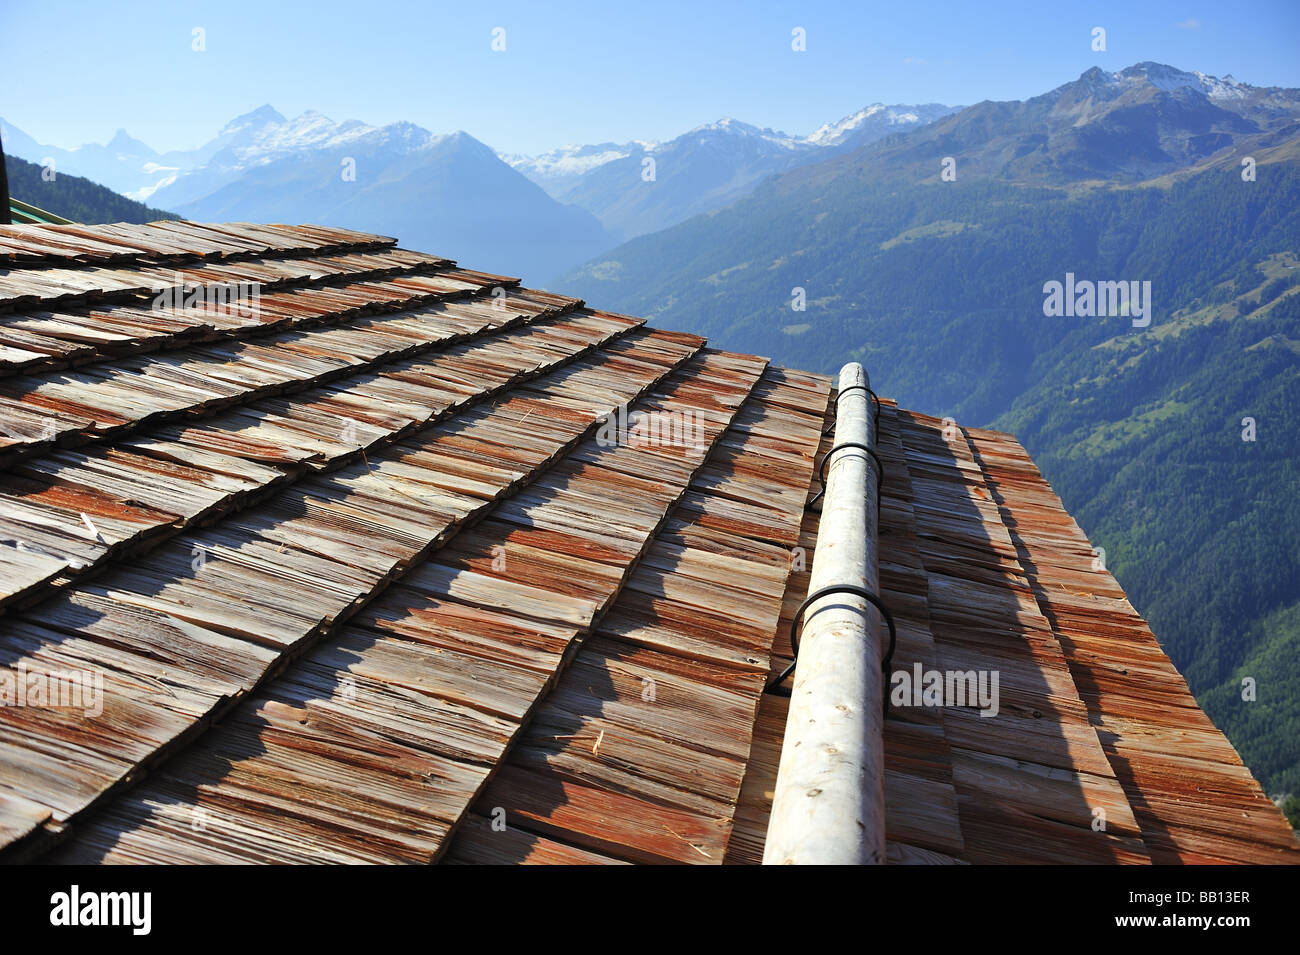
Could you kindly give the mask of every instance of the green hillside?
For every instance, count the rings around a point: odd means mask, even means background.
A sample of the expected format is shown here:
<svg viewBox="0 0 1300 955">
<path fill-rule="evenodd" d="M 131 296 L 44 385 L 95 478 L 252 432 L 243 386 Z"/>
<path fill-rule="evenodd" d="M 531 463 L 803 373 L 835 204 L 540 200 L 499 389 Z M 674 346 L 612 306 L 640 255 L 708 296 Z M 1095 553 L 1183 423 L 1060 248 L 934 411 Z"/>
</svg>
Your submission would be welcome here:
<svg viewBox="0 0 1300 955">
<path fill-rule="evenodd" d="M 52 182 L 42 179 L 42 166 L 8 155 L 4 155 L 10 194 L 15 198 L 75 222 L 92 224 L 117 222 L 142 223 L 164 219 L 178 219 L 177 215 L 150 207 L 122 196 L 85 178 L 58 174 Z"/>
<path fill-rule="evenodd" d="M 773 181 L 743 202 L 622 246 L 561 281 L 556 289 L 628 313 L 650 315 L 659 326 L 705 333 L 720 347 L 756 352 L 793 366 L 832 372 L 848 359 L 862 360 L 879 392 L 926 412 L 1011 431 L 1024 443 L 1151 625 L 1217 725 L 1225 730 L 1270 794 L 1300 790 L 1300 435 L 1300 162 L 1261 163 L 1254 183 L 1229 164 L 1158 187 L 1053 189 L 976 179 L 915 184 L 872 176 L 867 164 Z M 1064 280 L 1068 271 L 1081 279 L 1151 281 L 1154 306 L 1151 326 L 1138 330 L 1127 317 L 1046 318 L 1043 283 Z M 1257 680 L 1258 701 L 1243 702 L 1239 686 L 1246 675 Z M 1242 441 L 1243 417 L 1256 419 L 1257 441 Z M 797 287 L 804 290 L 806 310 L 793 309 Z"/>
</svg>

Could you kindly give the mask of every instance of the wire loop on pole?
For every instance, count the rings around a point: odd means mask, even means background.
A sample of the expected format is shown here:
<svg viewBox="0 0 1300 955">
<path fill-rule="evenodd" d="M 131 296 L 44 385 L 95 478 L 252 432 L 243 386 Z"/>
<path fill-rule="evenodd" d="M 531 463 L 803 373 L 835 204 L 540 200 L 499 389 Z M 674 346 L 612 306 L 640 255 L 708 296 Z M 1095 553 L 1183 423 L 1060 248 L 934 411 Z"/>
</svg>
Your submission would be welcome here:
<svg viewBox="0 0 1300 955">
<path fill-rule="evenodd" d="M 896 645 L 896 627 L 891 613 L 879 596 L 862 587 L 852 584 L 836 584 L 822 588 L 806 597 L 797 610 L 791 622 L 790 643 L 794 659 L 780 674 L 765 687 L 765 692 L 788 697 L 792 691 L 780 685 L 794 672 L 797 665 L 799 649 L 798 635 L 803 614 L 810 605 L 823 597 L 836 593 L 850 593 L 865 599 L 878 609 L 889 630 L 889 644 L 881 663 L 882 672 L 885 676 L 885 687 L 889 684 L 888 675 Z M 888 693 L 882 686 L 882 698 L 885 716 L 889 712 Z"/>
<path fill-rule="evenodd" d="M 838 451 L 843 449 L 854 448 L 866 451 L 870 456 L 874 464 L 877 490 L 877 518 L 879 522 L 883 484 L 883 464 L 875 451 L 866 444 L 858 442 L 845 442 L 833 446 L 822 459 L 817 476 L 821 487 L 817 494 L 807 503 L 806 507 L 811 507 L 824 496 L 826 489 L 825 473 L 831 457 Z"/>
<path fill-rule="evenodd" d="M 880 407 L 880 400 L 874 391 L 868 385 L 851 385 L 838 392 L 836 398 L 837 414 L 838 412 L 838 400 L 844 394 L 856 390 L 864 390 L 872 398 L 874 405 L 874 414 L 873 418 L 875 430 L 878 434 L 879 429 Z M 823 431 L 823 436 L 831 434 L 834 428 L 833 424 Z"/>
</svg>

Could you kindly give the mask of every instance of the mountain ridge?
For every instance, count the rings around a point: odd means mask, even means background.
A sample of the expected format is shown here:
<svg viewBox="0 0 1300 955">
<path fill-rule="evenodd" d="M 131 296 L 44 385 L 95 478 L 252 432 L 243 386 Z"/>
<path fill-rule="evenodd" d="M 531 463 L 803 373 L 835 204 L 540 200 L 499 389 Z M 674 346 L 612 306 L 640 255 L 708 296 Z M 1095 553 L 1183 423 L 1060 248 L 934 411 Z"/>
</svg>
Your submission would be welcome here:
<svg viewBox="0 0 1300 955">
<path fill-rule="evenodd" d="M 727 117 L 699 125 L 666 142 L 637 141 L 586 146 L 568 146 L 535 156 L 504 155 L 505 159 L 556 198 L 580 206 L 595 215 L 610 232 L 625 239 L 658 231 L 700 213 L 711 211 L 748 194 L 765 179 L 805 163 L 856 148 L 898 129 L 925 124 L 959 108 L 934 104 L 919 106 L 887 106 L 874 104 L 800 137 Z"/>
</svg>

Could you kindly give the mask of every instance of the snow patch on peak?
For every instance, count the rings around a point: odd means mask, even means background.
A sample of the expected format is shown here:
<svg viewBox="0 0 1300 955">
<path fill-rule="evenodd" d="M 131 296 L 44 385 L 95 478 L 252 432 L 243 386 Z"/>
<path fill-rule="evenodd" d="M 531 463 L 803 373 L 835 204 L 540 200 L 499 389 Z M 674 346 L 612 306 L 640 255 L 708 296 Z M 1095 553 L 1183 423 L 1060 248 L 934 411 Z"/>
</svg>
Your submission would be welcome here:
<svg viewBox="0 0 1300 955">
<path fill-rule="evenodd" d="M 1169 92 L 1184 88 L 1201 89 L 1201 84 L 1197 75 L 1162 64 L 1146 61 L 1120 71 L 1117 77 L 1130 82 L 1145 80 L 1160 89 Z"/>
<path fill-rule="evenodd" d="M 544 178 L 568 176 L 578 176 L 611 162 L 628 157 L 635 147 L 646 151 L 657 145 L 647 141 L 634 141 L 626 144 L 605 143 L 597 144 L 567 144 L 551 151 L 534 156 L 518 154 L 500 154 L 500 158 L 510 166 L 522 172 Z"/>
<path fill-rule="evenodd" d="M 1248 84 L 1240 83 L 1229 74 L 1220 78 L 1198 72 L 1194 74 L 1198 79 L 1202 89 L 1211 100 L 1226 100 L 1241 99 L 1247 96 L 1252 87 Z"/>
<path fill-rule="evenodd" d="M 1223 100 L 1244 98 L 1254 87 L 1236 81 L 1231 75 L 1220 78 L 1197 71 L 1188 72 L 1168 65 L 1149 61 L 1144 61 L 1114 73 L 1107 73 L 1095 67 L 1083 74 L 1080 79 L 1089 81 L 1095 85 L 1118 86 L 1133 84 L 1148 83 L 1166 92 L 1172 92 L 1182 89 L 1192 89 L 1200 92 L 1212 99 Z"/>
<path fill-rule="evenodd" d="M 715 122 L 701 125 L 688 131 L 682 138 L 708 133 L 718 133 L 757 138 L 782 146 L 791 147 L 798 143 L 798 140 L 782 132 L 767 128 L 760 128 L 729 117 L 725 117 Z"/>
<path fill-rule="evenodd" d="M 912 126 L 927 123 L 953 110 L 949 108 L 932 104 L 927 107 L 894 105 L 890 106 L 880 103 L 875 103 L 839 120 L 820 127 L 801 142 L 816 146 L 835 146 L 841 144 L 855 131 L 870 123 L 877 126 L 892 127 Z"/>
<path fill-rule="evenodd" d="M 876 103 L 834 122 L 823 125 L 806 138 L 806 142 L 815 145 L 834 145 L 843 140 L 848 133 L 858 128 L 869 119 L 886 110 L 884 104 Z"/>
<path fill-rule="evenodd" d="M 412 152 L 430 147 L 434 139 L 428 131 L 407 121 L 379 127 L 352 118 L 338 123 L 316 110 L 307 110 L 292 119 L 287 119 L 269 106 L 265 105 L 228 123 L 215 143 L 220 148 L 218 164 L 228 172 L 263 165 L 302 152 L 348 148 L 380 148 L 396 153 Z"/>
</svg>

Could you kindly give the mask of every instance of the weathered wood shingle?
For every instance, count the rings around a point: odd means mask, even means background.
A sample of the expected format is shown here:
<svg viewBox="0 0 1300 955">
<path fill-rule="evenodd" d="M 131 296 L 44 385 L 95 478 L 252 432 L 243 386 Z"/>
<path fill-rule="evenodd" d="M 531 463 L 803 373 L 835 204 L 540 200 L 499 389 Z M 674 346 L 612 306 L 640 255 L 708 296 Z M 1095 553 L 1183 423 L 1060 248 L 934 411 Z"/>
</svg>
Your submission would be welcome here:
<svg viewBox="0 0 1300 955">
<path fill-rule="evenodd" d="M 77 675 L 103 687 L 91 708 L 24 696 L 0 707 L 0 860 L 155 862 L 747 863 L 760 860 L 786 702 L 762 691 L 787 662 L 789 619 L 804 596 L 820 518 L 808 505 L 832 410 L 830 379 L 707 348 L 705 341 L 399 247 L 390 238 L 322 227 L 168 222 L 140 226 L 0 226 L 0 663 L 10 675 Z M 880 587 L 900 626 L 895 668 L 997 669 L 1002 707 L 993 719 L 966 708 L 895 708 L 884 730 L 891 862 L 1296 861 L 1294 836 L 1196 702 L 1110 575 L 1092 571 L 1090 546 L 1013 438 L 960 428 L 884 403 Z M 171 291 L 253 282 L 256 307 L 186 307 Z M 609 416 L 632 427 L 609 441 Z"/>
</svg>

